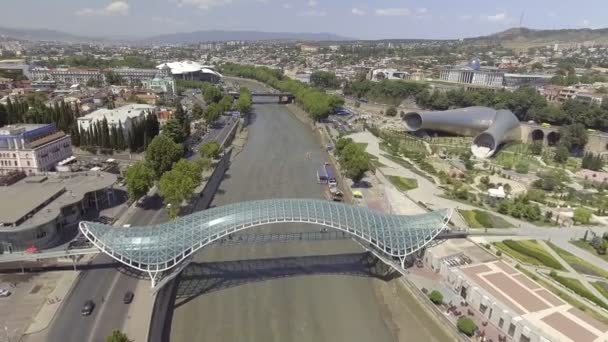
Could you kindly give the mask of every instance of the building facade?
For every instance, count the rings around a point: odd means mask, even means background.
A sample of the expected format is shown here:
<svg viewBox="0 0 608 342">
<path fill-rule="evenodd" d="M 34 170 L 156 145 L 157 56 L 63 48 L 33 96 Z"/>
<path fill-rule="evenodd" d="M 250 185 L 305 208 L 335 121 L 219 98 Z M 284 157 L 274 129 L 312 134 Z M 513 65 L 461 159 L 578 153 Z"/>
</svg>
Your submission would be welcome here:
<svg viewBox="0 0 608 342">
<path fill-rule="evenodd" d="M 467 67 L 457 68 L 441 68 L 439 75 L 440 80 L 448 82 L 466 84 L 470 84 L 489 87 L 503 87 L 505 73 L 493 70 L 476 70 Z"/>
<path fill-rule="evenodd" d="M 176 93 L 176 88 L 175 81 L 172 77 L 158 75 L 151 79 L 147 79 L 142 81 L 142 87 L 147 90 L 151 90 L 157 92 L 161 92 L 170 97 L 174 96 Z"/>
<path fill-rule="evenodd" d="M 169 70 L 146 69 L 124 68 L 117 68 L 105 70 L 97 69 L 67 68 L 59 68 L 51 69 L 43 67 L 37 67 L 29 70 L 30 78 L 33 82 L 50 81 L 55 81 L 56 83 L 68 85 L 77 84 L 86 84 L 90 81 L 96 82 L 100 85 L 106 85 L 106 73 L 110 71 L 122 78 L 123 82 L 128 84 L 135 85 L 144 81 L 156 77 L 157 73 L 164 77 L 171 77 Z"/>
<path fill-rule="evenodd" d="M 18 124 L 16 125 L 11 125 L 0 128 L 0 174 L 6 174 L 17 171 L 21 171 L 29 175 L 37 174 L 52 171 L 58 162 L 72 156 L 72 149 L 71 138 L 62 131 L 58 130 L 54 124 Z"/>
<path fill-rule="evenodd" d="M 54 247 L 65 240 L 59 239 L 70 234 L 75 235 L 77 231 L 76 226 L 85 216 L 90 217 L 101 210 L 108 207 L 112 201 L 113 192 L 111 188 L 118 178 L 113 174 L 104 172 L 89 172 L 57 173 L 41 176 L 27 177 L 13 184 L 0 187 L 0 198 L 11 198 L 0 206 L 0 254 L 23 251 L 31 247 L 41 249 Z"/>
</svg>

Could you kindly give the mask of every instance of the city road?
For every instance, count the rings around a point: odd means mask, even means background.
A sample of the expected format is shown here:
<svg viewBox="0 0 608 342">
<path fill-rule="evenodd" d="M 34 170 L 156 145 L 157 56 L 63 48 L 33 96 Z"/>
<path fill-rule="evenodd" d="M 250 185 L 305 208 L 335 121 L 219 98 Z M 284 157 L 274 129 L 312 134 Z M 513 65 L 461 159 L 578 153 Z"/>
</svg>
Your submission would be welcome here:
<svg viewBox="0 0 608 342">
<path fill-rule="evenodd" d="M 25 341 L 38 341 L 87 342 L 104 342 L 106 337 L 115 329 L 122 329 L 127 315 L 128 307 L 122 300 L 124 293 L 129 290 L 134 291 L 139 279 L 132 274 L 130 270 L 118 266 L 110 257 L 103 255 L 98 255 L 92 263 L 98 265 L 103 264 L 110 265 L 109 267 L 81 272 L 74 287 L 65 302 L 47 330 L 25 339 Z M 167 221 L 168 217 L 159 197 L 155 196 L 147 200 L 145 208 L 138 208 L 131 218 L 127 222 L 134 226 L 147 225 Z M 91 299 L 97 304 L 91 316 L 81 316 L 80 312 L 84 303 L 87 299 Z M 139 295 L 151 295 L 146 292 Z"/>
</svg>

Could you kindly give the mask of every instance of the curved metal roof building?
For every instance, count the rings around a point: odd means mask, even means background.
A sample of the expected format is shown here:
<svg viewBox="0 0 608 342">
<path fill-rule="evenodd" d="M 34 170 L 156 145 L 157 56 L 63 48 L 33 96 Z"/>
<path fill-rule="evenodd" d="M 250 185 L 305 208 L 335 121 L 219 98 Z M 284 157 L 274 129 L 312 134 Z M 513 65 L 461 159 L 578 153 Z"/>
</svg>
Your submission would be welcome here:
<svg viewBox="0 0 608 342">
<path fill-rule="evenodd" d="M 354 206 L 336 202 L 308 199 L 268 199 L 232 204 L 205 210 L 161 224 L 145 227 L 120 228 L 91 222 L 81 222 L 79 226 L 81 231 L 96 247 L 116 260 L 138 270 L 148 272 L 154 286 L 156 275 L 160 272 L 169 270 L 201 248 L 238 231 L 258 226 L 279 223 L 305 223 L 326 226 L 346 232 L 373 245 L 389 257 L 398 257 L 403 261 L 405 257 L 420 249 L 430 242 L 447 227 L 452 211 L 446 210 L 412 216 L 405 216 L 385 214 L 364 207 Z"/>
<path fill-rule="evenodd" d="M 519 131 L 520 123 L 516 116 L 510 110 L 497 110 L 487 107 L 483 107 L 477 106 L 451 110 L 442 111 L 410 112 L 403 115 L 402 118 L 406 127 L 409 131 L 414 132 L 421 130 L 431 130 L 444 132 L 466 136 L 474 136 L 471 152 L 478 158 L 487 158 L 492 156 L 497 150 L 499 146 L 506 142 L 519 139 L 520 135 Z"/>
</svg>

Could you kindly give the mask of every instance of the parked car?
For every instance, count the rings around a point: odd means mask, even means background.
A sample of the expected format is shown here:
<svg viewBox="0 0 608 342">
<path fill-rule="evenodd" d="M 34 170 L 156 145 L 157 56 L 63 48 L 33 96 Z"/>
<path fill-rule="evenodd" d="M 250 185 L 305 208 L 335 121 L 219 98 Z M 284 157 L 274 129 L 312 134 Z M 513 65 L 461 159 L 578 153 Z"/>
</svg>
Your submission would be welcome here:
<svg viewBox="0 0 608 342">
<path fill-rule="evenodd" d="M 90 315 L 93 311 L 95 306 L 95 304 L 92 300 L 88 300 L 86 301 L 85 301 L 84 305 L 81 311 L 81 315 L 86 316 Z"/>
<path fill-rule="evenodd" d="M 0 289 L 0 297 L 7 297 L 11 295 L 11 292 L 6 289 Z"/>
<path fill-rule="evenodd" d="M 134 297 L 134 296 L 133 292 L 129 291 L 128 291 L 124 294 L 123 301 L 126 304 L 130 304 L 132 301 Z"/>
</svg>

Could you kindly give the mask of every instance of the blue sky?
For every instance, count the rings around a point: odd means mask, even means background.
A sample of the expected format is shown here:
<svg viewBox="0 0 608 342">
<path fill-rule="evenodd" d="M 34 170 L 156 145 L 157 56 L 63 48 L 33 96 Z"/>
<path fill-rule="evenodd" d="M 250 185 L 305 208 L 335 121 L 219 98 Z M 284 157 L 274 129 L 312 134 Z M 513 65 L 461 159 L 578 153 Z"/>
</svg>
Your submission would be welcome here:
<svg viewBox="0 0 608 342">
<path fill-rule="evenodd" d="M 586 27 L 597 28 L 607 26 L 608 0 L 579 0 L 575 2 L 558 0 L 417 0 L 197 0 L 0 0 L 0 26 L 28 28 L 45 28 L 61 30 L 76 34 L 103 36 L 112 35 L 141 36 L 154 34 L 216 29 L 221 30 L 247 30 L 297 32 L 329 32 L 362 39 L 401 38 L 460 38 L 488 34 L 519 25 L 520 16 L 524 13 L 524 26 L 535 28 L 577 28 Z"/>
</svg>

